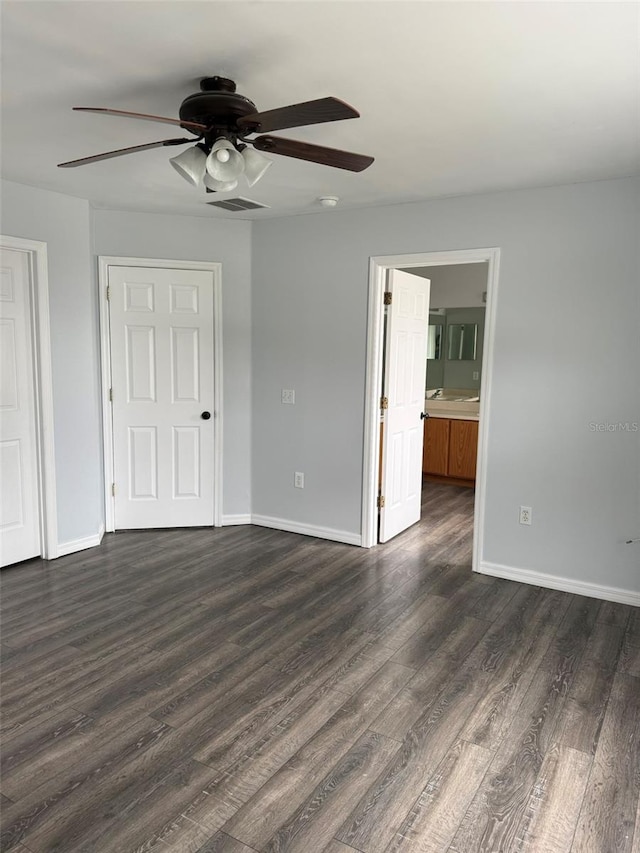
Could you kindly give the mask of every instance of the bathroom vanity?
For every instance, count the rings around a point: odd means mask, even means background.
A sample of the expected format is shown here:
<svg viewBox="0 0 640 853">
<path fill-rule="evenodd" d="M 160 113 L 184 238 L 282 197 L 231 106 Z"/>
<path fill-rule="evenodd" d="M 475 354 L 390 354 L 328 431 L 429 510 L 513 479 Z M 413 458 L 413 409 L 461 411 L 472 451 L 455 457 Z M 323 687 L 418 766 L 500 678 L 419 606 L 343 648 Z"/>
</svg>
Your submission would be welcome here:
<svg viewBox="0 0 640 853">
<path fill-rule="evenodd" d="M 479 403 L 478 397 L 472 397 L 463 389 L 439 389 L 440 393 L 436 395 L 437 388 L 428 393 L 425 402 L 425 409 L 429 416 L 424 422 L 423 472 L 427 480 L 470 487 L 475 486 L 478 431 Z"/>
</svg>

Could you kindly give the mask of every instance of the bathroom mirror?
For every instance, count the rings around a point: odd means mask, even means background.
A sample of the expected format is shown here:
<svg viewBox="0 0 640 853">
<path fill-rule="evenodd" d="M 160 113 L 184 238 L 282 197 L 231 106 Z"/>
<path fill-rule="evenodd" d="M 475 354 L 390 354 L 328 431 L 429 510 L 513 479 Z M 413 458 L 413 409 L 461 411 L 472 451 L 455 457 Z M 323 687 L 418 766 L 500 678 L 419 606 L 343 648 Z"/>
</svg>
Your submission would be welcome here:
<svg viewBox="0 0 640 853">
<path fill-rule="evenodd" d="M 476 356 L 477 336 L 478 326 L 474 323 L 467 323 L 463 324 L 452 324 L 447 326 L 447 358 L 450 360 L 475 360 Z"/>
<path fill-rule="evenodd" d="M 427 352 L 427 359 L 431 360 L 442 359 L 442 348 L 443 326 L 440 324 L 429 324 L 428 329 Z"/>
</svg>

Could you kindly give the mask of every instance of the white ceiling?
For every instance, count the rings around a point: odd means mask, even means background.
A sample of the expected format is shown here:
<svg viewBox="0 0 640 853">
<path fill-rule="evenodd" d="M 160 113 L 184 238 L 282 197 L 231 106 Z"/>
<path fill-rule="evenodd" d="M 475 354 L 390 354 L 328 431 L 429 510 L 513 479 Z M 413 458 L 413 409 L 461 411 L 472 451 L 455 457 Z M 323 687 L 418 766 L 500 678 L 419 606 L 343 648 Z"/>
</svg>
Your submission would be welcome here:
<svg viewBox="0 0 640 853">
<path fill-rule="evenodd" d="M 10 0 L 2 3 L 2 177 L 88 199 L 96 206 L 230 218 L 256 218 L 318 211 L 317 196 L 338 195 L 344 208 L 625 176 L 639 171 L 639 4 L 598 2 L 397 2 L 393 0 L 282 2 L 237 0 L 198 2 L 31 2 Z M 361 119 L 284 131 L 282 135 L 374 155 L 375 165 L 358 174 L 275 156 L 273 166 L 256 186 L 240 193 L 270 206 L 272 210 L 237 214 L 209 208 L 204 193 L 186 184 L 167 162 L 179 149 L 158 149 L 72 169 L 57 169 L 57 162 L 185 134 L 170 125 L 71 112 L 73 105 L 107 107 L 176 117 L 182 99 L 197 90 L 200 77 L 216 74 L 237 80 L 238 90 L 263 110 L 329 95 L 348 101 L 360 111 Z"/>
</svg>

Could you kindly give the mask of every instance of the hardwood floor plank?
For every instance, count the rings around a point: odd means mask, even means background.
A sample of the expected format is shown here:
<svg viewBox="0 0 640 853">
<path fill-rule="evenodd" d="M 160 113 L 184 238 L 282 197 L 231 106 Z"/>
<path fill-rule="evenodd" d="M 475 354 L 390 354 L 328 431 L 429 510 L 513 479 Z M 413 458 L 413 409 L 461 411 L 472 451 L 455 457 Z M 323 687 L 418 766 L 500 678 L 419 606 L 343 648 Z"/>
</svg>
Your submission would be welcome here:
<svg viewBox="0 0 640 853">
<path fill-rule="evenodd" d="M 70 699 L 80 689 L 85 689 L 117 672 L 117 668 L 129 659 L 129 666 L 135 667 L 135 660 L 144 660 L 146 655 L 152 653 L 143 647 L 136 647 L 137 657 L 132 661 L 130 648 L 122 647 L 102 657 L 95 658 L 83 656 L 35 681 L 31 684 L 25 682 L 19 691 L 14 692 L 3 707 L 2 720 L 2 730 L 3 736 L 37 723 L 42 718 L 70 705 Z"/>
<path fill-rule="evenodd" d="M 336 840 L 332 840 L 320 853 L 352 853 L 356 849 L 341 842 Z"/>
<path fill-rule="evenodd" d="M 15 801 L 29 792 L 33 787 L 34 777 L 42 782 L 47 775 L 47 769 L 54 765 L 56 774 L 62 756 L 74 751 L 77 747 L 78 737 L 94 724 L 93 719 L 74 709 L 66 709 L 48 718 L 38 726 L 31 728 L 25 733 L 3 741 L 2 755 L 0 764 L 3 792 Z"/>
<path fill-rule="evenodd" d="M 560 853 L 577 821 L 573 853 L 640 852 L 638 717 L 640 670 L 640 610 L 471 573 L 474 490 L 429 483 L 423 490 L 423 521 L 383 545 L 368 550 L 253 526 L 119 532 L 105 536 L 101 546 L 48 563 L 38 559 L 1 572 L 0 635 L 3 794 L 0 798 L 1 850 L 35 853 L 245 853 L 302 850 L 306 853 L 382 853 L 449 848 L 449 853 Z"/>
<path fill-rule="evenodd" d="M 387 849 L 388 853 L 446 853 L 469 804 L 473 798 L 493 757 L 493 752 L 459 739 L 445 756 L 393 838 Z"/>
<path fill-rule="evenodd" d="M 212 837 L 211 832 L 198 825 L 182 815 L 178 815 L 156 832 L 136 849 L 135 853 L 198 853 L 207 842 L 211 841 Z"/>
<path fill-rule="evenodd" d="M 632 644 L 628 635 L 625 635 L 618 665 L 620 671 L 625 674 L 640 678 L 640 643 L 636 645 Z"/>
<path fill-rule="evenodd" d="M 139 715 L 149 712 L 177 690 L 181 690 L 208 675 L 230 665 L 242 656 L 242 649 L 228 643 L 213 644 L 210 640 L 198 636 L 178 645 L 171 651 L 162 652 L 154 650 L 127 665 L 121 666 L 118 672 L 111 673 L 99 682 L 71 696 L 70 701 L 83 712 L 96 718 L 111 713 L 122 706 L 129 706 Z"/>
<path fill-rule="evenodd" d="M 31 846 L 29 838 L 74 814 L 74 806 L 82 805 L 77 814 L 83 814 L 83 800 L 90 799 L 92 790 L 109 771 L 116 771 L 138 754 L 145 751 L 172 731 L 169 727 L 156 721 L 144 719 L 102 744 L 93 751 L 81 750 L 71 772 L 63 772 L 41 785 L 36 784 L 31 792 L 6 809 L 2 816 L 3 823 L 0 844 L 1 849 L 10 850 L 18 842 L 24 841 Z"/>
<path fill-rule="evenodd" d="M 348 660 L 336 669 L 333 675 L 325 682 L 325 686 L 346 694 L 351 695 L 360 690 L 381 667 L 385 663 L 389 661 L 393 654 L 393 650 L 387 648 L 374 641 L 366 644 Z"/>
<path fill-rule="evenodd" d="M 487 621 L 494 622 L 500 617 L 514 597 L 519 588 L 517 583 L 505 579 L 491 578 L 492 582 L 487 584 L 486 580 L 487 576 L 476 576 L 474 579 L 476 583 L 482 583 L 485 587 L 485 591 L 477 599 L 471 608 L 466 611 L 466 615 Z"/>
<path fill-rule="evenodd" d="M 535 677 L 524 698 L 518 714 L 508 731 L 451 845 L 451 850 L 457 853 L 466 853 L 470 850 L 508 850 L 515 845 L 519 826 L 541 766 L 550 746 L 578 661 L 593 627 L 599 607 L 599 602 L 574 597 L 549 650 L 537 670 Z"/>
<path fill-rule="evenodd" d="M 448 637 L 439 648 L 416 673 L 403 690 L 389 704 L 372 724 L 371 729 L 388 737 L 401 741 L 424 712 L 427 706 L 446 684 L 486 634 L 490 624 L 468 617 L 463 617 L 459 620 L 456 632 Z"/>
<path fill-rule="evenodd" d="M 514 853 L 540 853 L 566 853 L 570 851 L 593 759 L 586 754 L 564 746 L 554 747 L 549 751 L 543 762 L 517 834 L 517 839 L 513 847 Z"/>
<path fill-rule="evenodd" d="M 418 669 L 425 657 L 438 649 L 449 635 L 455 632 L 457 620 L 464 612 L 466 607 L 475 604 L 478 596 L 482 595 L 485 588 L 481 585 L 468 584 L 455 592 L 424 621 L 422 626 L 395 654 L 393 660 L 406 666 Z"/>
<path fill-rule="evenodd" d="M 640 853 L 640 799 L 638 803 L 638 808 L 636 813 L 635 826 L 635 830 L 631 849 L 631 853 Z"/>
<path fill-rule="evenodd" d="M 606 624 L 614 625 L 624 629 L 627 625 L 632 614 L 635 608 L 630 605 L 625 605 L 608 601 L 603 601 L 599 612 L 597 621 Z"/>
<path fill-rule="evenodd" d="M 351 744 L 365 732 L 370 722 L 401 688 L 414 672 L 395 663 L 386 663 L 363 689 L 349 699 L 309 742 L 291 759 L 223 826 L 223 830 L 247 844 L 260 849 L 280 826 L 285 823 L 326 774 L 348 750 Z"/>
<path fill-rule="evenodd" d="M 1 697 L 3 701 L 11 694 L 12 690 L 27 682 L 32 682 L 43 675 L 49 675 L 52 670 L 57 670 L 71 660 L 84 659 L 82 652 L 75 647 L 70 645 L 57 647 L 56 649 L 43 654 L 15 649 L 7 661 L 3 660 L 1 665 L 2 681 L 2 692 Z"/>
<path fill-rule="evenodd" d="M 632 847 L 636 814 L 640 797 L 640 689 L 640 680 L 619 672 L 615 677 L 607 710 L 595 753 L 593 766 L 585 794 L 572 848 L 573 853 L 600 853 L 605 850 L 627 853 Z"/>
<path fill-rule="evenodd" d="M 459 731 L 481 694 L 485 677 L 477 677 L 475 664 L 461 670 L 459 674 L 451 674 L 445 685 L 426 706 L 425 710 L 406 735 L 396 756 L 383 775 L 359 803 L 353 813 L 336 835 L 337 839 L 368 853 L 384 851 L 424 787 L 424 778 L 429 778 L 452 745 Z"/>
<path fill-rule="evenodd" d="M 198 853 L 255 853 L 254 849 L 240 842 L 223 832 L 219 832 L 195 852 Z"/>
<path fill-rule="evenodd" d="M 260 847 L 266 853 L 307 853 L 311 850 L 322 849 L 332 838 L 353 807 L 399 748 L 399 744 L 373 732 L 365 732 L 344 756 L 330 771 L 287 821 L 280 826 L 268 842 Z"/>
<path fill-rule="evenodd" d="M 466 722 L 460 737 L 493 750 L 497 749 L 503 740 L 535 676 L 536 671 L 548 653 L 558 627 L 558 614 L 566 612 L 570 600 L 565 596 L 544 592 L 531 598 L 529 607 L 515 609 L 512 615 L 507 614 L 487 636 L 484 644 L 495 673 L 491 684 Z M 516 647 L 506 654 L 505 652 L 513 643 Z M 519 593 L 514 599 L 515 604 L 523 593 Z"/>
<path fill-rule="evenodd" d="M 572 682 L 567 699 L 559 720 L 556 740 L 563 745 L 593 755 L 596 749 L 622 646 L 623 629 L 608 621 L 598 621 L 594 627 L 582 657 L 581 664 Z"/>
<path fill-rule="evenodd" d="M 234 763 L 218 774 L 211 784 L 204 789 L 200 798 L 192 803 L 185 813 L 186 817 L 207 829 L 210 833 L 218 830 L 328 722 L 345 702 L 347 697 L 334 691 L 323 690 L 308 699 L 265 735 L 252 751 L 238 758 Z"/>
<path fill-rule="evenodd" d="M 108 785 L 103 786 L 102 797 L 96 801 L 93 811 L 85 810 L 82 815 L 68 821 L 58 829 L 58 834 L 47 838 L 45 850 L 63 853 L 83 853 L 87 850 L 94 850 L 103 853 L 119 853 L 140 848 L 153 830 L 165 821 L 167 813 L 186 807 L 211 780 L 213 771 L 188 758 L 156 778 L 150 786 L 145 780 L 123 788 L 118 779 L 110 790 Z"/>
<path fill-rule="evenodd" d="M 636 607 L 633 607 L 629 616 L 629 620 L 627 624 L 626 635 L 630 643 L 634 645 L 640 645 L 640 608 Z"/>
</svg>

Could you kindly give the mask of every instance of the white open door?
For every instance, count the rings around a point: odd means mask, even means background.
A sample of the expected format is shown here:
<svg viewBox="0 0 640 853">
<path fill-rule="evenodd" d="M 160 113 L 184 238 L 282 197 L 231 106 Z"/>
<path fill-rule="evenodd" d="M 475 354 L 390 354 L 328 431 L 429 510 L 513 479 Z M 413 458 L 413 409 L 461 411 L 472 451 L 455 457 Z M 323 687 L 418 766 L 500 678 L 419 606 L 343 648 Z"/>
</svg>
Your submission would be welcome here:
<svg viewBox="0 0 640 853">
<path fill-rule="evenodd" d="M 204 270 L 109 266 L 108 277 L 110 296 L 109 305 L 116 529 L 212 525 L 214 521 L 214 355 L 213 328 L 214 283 L 212 271 Z"/>
<path fill-rule="evenodd" d="M 4 566 L 37 556 L 41 554 L 37 439 L 33 346 L 31 322 L 30 273 L 28 252 L 3 249 L 0 267 L 0 565 Z"/>
<path fill-rule="evenodd" d="M 388 401 L 388 407 L 385 411 L 383 435 L 381 491 L 384 498 L 380 511 L 380 541 L 384 543 L 419 520 L 421 508 L 423 425 L 421 414 L 424 409 L 430 280 L 392 268 L 389 272 L 388 289 L 393 294 L 387 317 L 385 349 L 384 394 Z"/>
</svg>

